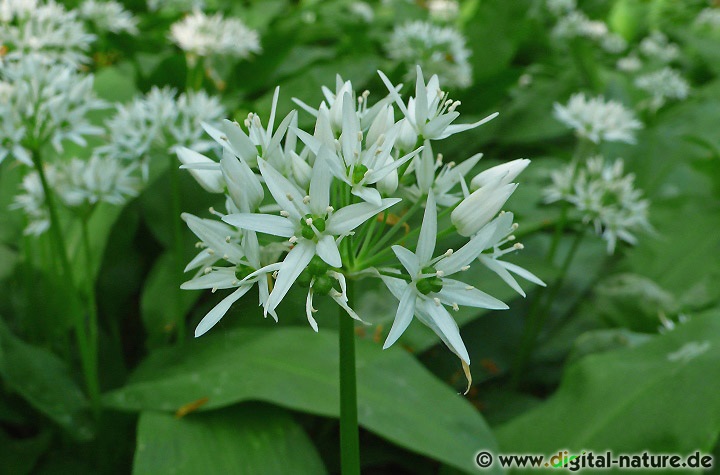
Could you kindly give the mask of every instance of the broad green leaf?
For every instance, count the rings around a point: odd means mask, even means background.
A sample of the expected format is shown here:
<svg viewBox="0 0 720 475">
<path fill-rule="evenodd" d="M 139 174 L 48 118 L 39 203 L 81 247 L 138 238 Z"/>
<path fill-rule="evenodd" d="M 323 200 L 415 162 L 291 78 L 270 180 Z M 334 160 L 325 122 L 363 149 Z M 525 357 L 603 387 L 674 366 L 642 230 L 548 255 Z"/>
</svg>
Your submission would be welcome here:
<svg viewBox="0 0 720 475">
<path fill-rule="evenodd" d="M 92 436 L 93 431 L 88 412 L 88 403 L 81 390 L 72 379 L 66 366 L 56 355 L 47 350 L 27 344 L 11 333 L 4 323 L 0 320 L 0 374 L 7 385 L 25 399 L 31 405 L 61 426 L 78 439 L 87 439 Z"/>
<path fill-rule="evenodd" d="M 20 475 L 31 473 L 38 460 L 47 449 L 52 439 L 51 435 L 49 431 L 44 431 L 34 437 L 18 438 L 9 437 L 4 430 L 0 430 L 0 460 L 2 460 L 2 472 L 7 474 Z"/>
<path fill-rule="evenodd" d="M 297 422 L 285 411 L 277 407 L 255 403 L 249 403 L 210 412 L 191 414 L 182 418 L 176 418 L 171 414 L 148 411 L 141 414 L 139 421 L 133 475 L 195 474 L 222 475 L 233 473 L 267 475 L 304 474 L 313 475 L 327 473 L 312 443 Z"/>
<path fill-rule="evenodd" d="M 143 323 L 148 334 L 148 345 L 152 347 L 168 340 L 176 331 L 179 319 L 184 318 L 190 308 L 202 293 L 198 291 L 189 291 L 180 289 L 180 285 L 185 279 L 181 271 L 186 263 L 177 263 L 173 253 L 167 252 L 157 260 L 146 280 L 141 297 L 141 311 Z"/>
<path fill-rule="evenodd" d="M 206 397 L 208 401 L 203 409 L 224 407 L 244 400 L 262 400 L 300 411 L 337 418 L 339 413 L 337 346 L 337 334 L 326 329 L 317 334 L 308 329 L 279 328 L 268 331 L 242 329 L 205 337 L 177 349 L 161 350 L 150 356 L 138 369 L 126 386 L 105 396 L 106 405 L 116 409 L 136 411 L 150 410 L 175 411 L 182 406 Z M 362 426 L 396 444 L 465 470 L 475 469 L 474 456 L 482 448 L 493 449 L 495 444 L 492 434 L 482 417 L 464 398 L 436 379 L 411 356 L 400 349 L 381 350 L 380 346 L 369 341 L 357 340 L 358 404 L 359 421 Z"/>
<path fill-rule="evenodd" d="M 715 310 L 691 320 L 673 331 L 634 347 L 586 357 L 568 367 L 557 394 L 533 410 L 501 427 L 498 434 L 502 451 L 517 453 L 552 453 L 558 450 L 613 450 L 628 453 L 643 451 L 689 453 L 698 450 L 710 450 L 717 441 L 720 430 L 720 371 L 720 311 Z"/>
</svg>

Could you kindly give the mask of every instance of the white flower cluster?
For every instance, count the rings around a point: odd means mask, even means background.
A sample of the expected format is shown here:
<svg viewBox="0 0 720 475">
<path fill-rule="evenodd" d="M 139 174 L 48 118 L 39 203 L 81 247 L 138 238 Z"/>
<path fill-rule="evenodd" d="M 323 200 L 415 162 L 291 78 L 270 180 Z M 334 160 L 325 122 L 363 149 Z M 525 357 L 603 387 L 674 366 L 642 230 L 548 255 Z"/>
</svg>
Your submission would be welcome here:
<svg viewBox="0 0 720 475">
<path fill-rule="evenodd" d="M 633 233 L 642 230 L 651 230 L 648 220 L 649 201 L 641 198 L 641 192 L 634 187 L 634 174 L 624 174 L 623 160 L 618 159 L 613 163 L 606 163 L 602 155 L 588 159 L 579 170 L 572 164 L 565 168 L 551 173 L 553 184 L 545 190 L 545 200 L 549 203 L 564 200 L 574 205 L 584 223 L 592 223 L 597 234 L 607 241 L 607 252 L 610 254 L 614 252 L 618 239 L 634 245 L 637 241 Z"/>
<path fill-rule="evenodd" d="M 367 91 L 357 97 L 350 83 L 338 78 L 335 91 L 324 88 L 326 100 L 316 109 L 297 101 L 317 119 L 312 133 L 299 129 L 295 110 L 276 125 L 277 89 L 268 121 L 265 126 L 257 114 L 250 114 L 243 125 L 226 120 L 217 128 L 204 124 L 205 129 L 224 149 L 220 163 L 184 147 L 178 150 L 180 160 L 206 190 L 225 194 L 227 214 L 210 209 L 220 220 L 204 219 L 188 214 L 182 216 L 199 239 L 200 253 L 189 263 L 185 271 L 196 270 L 194 277 L 181 286 L 186 289 L 234 290 L 205 316 L 194 332 L 198 337 L 214 326 L 238 299 L 257 284 L 263 312 L 277 319 L 277 308 L 292 287 L 307 288 L 306 313 L 310 325 L 317 331 L 313 298 L 319 295 L 330 296 L 350 317 L 360 320 L 348 299 L 347 278 L 380 277 L 400 303 L 385 348 L 395 343 L 415 315 L 431 328 L 461 360 L 469 379 L 470 358 L 448 308 L 458 310 L 460 305 L 503 310 L 507 305 L 456 278 L 474 262 L 481 263 L 523 294 L 512 273 L 543 286 L 543 282 L 527 271 L 500 258 L 523 247 L 514 243 L 512 213 L 498 213 L 517 186 L 512 182 L 529 162 L 520 159 L 485 171 L 470 180 L 468 176 L 479 155 L 456 166 L 433 156 L 430 143 L 484 123 L 455 125 L 458 104 L 440 90 L 437 75 L 426 83 L 418 66 L 415 95 L 405 101 L 385 75 L 379 74 L 391 94 L 370 108 Z M 458 249 L 436 253 L 439 225 L 470 239 Z M 402 234 L 425 205 L 421 227 L 409 235 Z M 401 113 L 398 121 L 395 115 L 396 107 Z"/>
<path fill-rule="evenodd" d="M 649 107 L 652 110 L 656 110 L 663 106 L 669 100 L 685 100 L 689 94 L 690 88 L 689 83 L 675 70 L 669 67 L 665 67 L 659 70 L 639 76 L 635 79 L 634 83 L 637 88 L 646 92 L 651 96 Z"/>
<path fill-rule="evenodd" d="M 88 61 L 87 52 L 96 36 L 87 33 L 82 22 L 78 20 L 76 11 L 68 11 L 61 5 L 50 0 L 45 3 L 39 3 L 35 0 L 3 0 L 0 4 L 0 43 L 9 49 L 5 59 L 12 61 L 21 59 L 28 55 L 34 55 L 50 62 L 59 62 L 74 66 Z"/>
<path fill-rule="evenodd" d="M 671 63 L 680 57 L 680 49 L 678 45 L 669 41 L 669 40 L 665 34 L 659 31 L 655 31 L 640 41 L 639 50 L 646 58 L 657 61 L 664 64 Z"/>
<path fill-rule="evenodd" d="M 139 21 L 119 3 L 112 0 L 103 1 L 93 0 L 86 0 L 78 7 L 79 16 L 84 19 L 92 23 L 100 30 L 115 33 L 125 32 L 133 35 L 138 33 L 137 25 Z"/>
<path fill-rule="evenodd" d="M 122 205 L 131 197 L 135 196 L 139 188 L 139 182 L 134 176 L 133 167 L 124 165 L 116 160 L 94 156 L 87 160 L 75 158 L 68 161 L 45 165 L 44 169 L 47 181 L 55 196 L 59 197 L 61 202 L 69 208 L 86 212 L 97 203 L 106 202 L 115 205 Z M 28 224 L 23 232 L 27 235 L 40 235 L 49 229 L 50 221 L 45 200 L 45 196 L 37 170 L 25 175 L 21 184 L 21 192 L 15 198 L 12 208 L 22 210 L 26 215 Z"/>
<path fill-rule="evenodd" d="M 407 67 L 406 79 L 413 78 L 416 64 L 429 74 L 436 74 L 443 83 L 451 87 L 466 88 L 472 83 L 472 70 L 468 60 L 471 53 L 467 47 L 465 39 L 459 31 L 452 27 L 435 25 L 429 22 L 415 21 L 396 26 L 385 46 L 388 56 L 397 63 Z"/>
<path fill-rule="evenodd" d="M 203 138 L 203 133 L 199 126 L 201 122 L 217 122 L 226 112 L 217 97 L 211 96 L 203 91 L 183 93 L 176 97 L 175 89 L 153 87 L 145 96 L 137 97 L 128 104 L 118 105 L 114 116 L 107 121 L 106 125 L 109 135 L 107 144 L 96 149 L 99 154 L 132 163 L 140 162 L 143 172 L 143 176 L 147 179 L 147 168 L 151 153 L 155 151 L 168 152 L 173 147 L 183 146 L 199 151 L 207 151 L 214 147 L 215 142 Z"/>
<path fill-rule="evenodd" d="M 166 10 L 176 12 L 184 12 L 198 10 L 204 10 L 206 1 L 202 0 L 147 0 L 147 6 L 149 11 L 154 12 L 160 10 Z"/>
<path fill-rule="evenodd" d="M 105 103 L 96 97 L 93 91 L 93 75 L 80 75 L 74 68 L 60 64 L 51 65 L 34 55 L 28 55 L 17 61 L 8 62 L 0 71 L 0 90 L 5 90 L 6 100 L 0 101 L 0 116 L 2 120 L 0 127 L 0 163 L 11 153 L 19 162 L 32 166 L 30 151 L 39 149 L 46 144 L 51 143 L 57 151 L 61 151 L 63 140 L 69 140 L 80 145 L 87 144 L 83 136 L 100 134 L 102 129 L 91 124 L 86 117 L 89 111 L 105 108 Z"/>
<path fill-rule="evenodd" d="M 427 2 L 427 6 L 430 18 L 433 20 L 441 22 L 449 22 L 453 21 L 458 17 L 460 10 L 460 6 L 458 0 L 431 0 Z"/>
<path fill-rule="evenodd" d="M 175 23 L 171 26 L 170 39 L 187 53 L 198 57 L 219 56 L 229 56 L 241 58 L 247 58 L 253 53 L 257 53 L 261 51 L 258 33 L 246 26 L 243 22 L 236 18 L 230 18 L 226 19 L 219 13 L 209 16 L 198 9 L 182 20 Z"/>
<path fill-rule="evenodd" d="M 599 20 L 592 20 L 583 12 L 576 9 L 576 2 L 564 0 L 548 0 L 546 6 L 554 15 L 559 17 L 551 33 L 554 38 L 558 40 L 565 41 L 575 38 L 586 38 L 597 43 L 607 52 L 613 54 L 619 54 L 626 50 L 628 45 L 623 37 L 615 33 L 610 31 L 606 23 Z"/>
<path fill-rule="evenodd" d="M 554 104 L 554 117 L 575 131 L 578 136 L 591 141 L 597 144 L 603 141 L 616 141 L 630 143 L 635 143 L 635 131 L 642 128 L 642 123 L 637 120 L 632 111 L 625 108 L 621 103 L 610 100 L 606 101 L 603 97 L 587 98 L 582 92 L 572 95 L 567 105 Z"/>
<path fill-rule="evenodd" d="M 701 28 L 706 28 L 715 30 L 720 29 L 720 8 L 715 7 L 715 8 L 709 7 L 702 10 L 694 20 L 694 26 Z"/>
</svg>

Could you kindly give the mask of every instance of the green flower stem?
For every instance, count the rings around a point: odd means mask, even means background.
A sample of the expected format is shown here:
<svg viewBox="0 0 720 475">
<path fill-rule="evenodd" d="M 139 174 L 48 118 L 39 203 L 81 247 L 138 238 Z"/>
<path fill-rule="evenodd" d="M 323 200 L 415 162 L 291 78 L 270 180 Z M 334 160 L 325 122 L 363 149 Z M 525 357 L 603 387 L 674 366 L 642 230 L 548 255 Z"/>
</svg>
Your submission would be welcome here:
<svg viewBox="0 0 720 475">
<path fill-rule="evenodd" d="M 538 336 L 542 330 L 553 303 L 565 279 L 567 272 L 582 241 L 585 234 L 583 230 L 583 232 L 578 233 L 570 249 L 563 262 L 559 276 L 555 282 L 549 287 L 549 293 L 538 291 L 531 306 L 523 331 L 521 342 L 520 350 L 513 366 L 511 381 L 511 387 L 515 388 L 519 385 L 521 377 L 534 350 Z M 545 295 L 547 295 L 545 306 L 541 304 Z"/>
<path fill-rule="evenodd" d="M 93 411 L 97 419 L 101 410 L 98 364 L 99 360 L 98 343 L 98 318 L 96 297 L 92 266 L 92 261 L 88 228 L 88 214 L 81 219 L 82 235 L 82 245 L 84 252 L 84 257 L 86 268 L 86 292 L 89 318 L 87 335 L 87 363 L 83 367 Z"/>
<path fill-rule="evenodd" d="M 171 208 L 172 236 L 173 240 L 172 244 L 173 266 L 178 276 L 182 275 L 183 267 L 183 244 L 181 223 L 180 219 L 181 213 L 181 195 L 179 181 L 179 171 L 174 155 L 168 155 L 169 159 L 169 167 L 171 190 Z M 182 312 L 179 297 L 171 298 L 171 303 L 176 325 L 177 344 L 182 344 L 185 339 L 186 330 L 184 314 Z"/>
<path fill-rule="evenodd" d="M 74 285 L 73 271 L 67 253 L 67 249 L 58 214 L 54 194 L 47 180 L 43 166 L 43 162 L 38 149 L 32 149 L 32 160 L 35 168 L 39 175 L 50 217 L 50 229 L 52 240 L 55 245 L 61 264 L 62 277 L 68 282 Z M 86 328 L 83 314 L 79 313 L 74 320 L 74 329 L 79 350 L 82 369 L 88 393 L 93 400 L 93 394 L 97 393 L 96 401 L 99 401 L 99 389 L 97 392 L 97 370 L 93 371 L 92 350 L 89 340 L 90 337 Z"/>
<path fill-rule="evenodd" d="M 589 158 L 596 149 L 596 145 L 588 139 L 581 137 L 578 140 L 575 151 L 571 160 L 571 164 L 573 171 L 573 175 L 571 178 L 571 184 L 575 177 L 579 163 Z M 551 262 L 554 260 L 556 253 L 558 244 L 561 239 L 568 220 L 568 212 L 571 204 L 564 200 L 561 204 L 561 216 L 557 222 L 554 235 L 548 255 L 548 261 Z"/>
<path fill-rule="evenodd" d="M 357 410 L 356 374 L 355 351 L 355 342 L 354 321 L 340 309 L 339 348 L 340 388 L 340 434 L 341 456 L 341 475 L 360 475 L 359 438 L 359 432 Z M 347 284 L 348 305 L 354 307 L 354 281 L 349 280 Z"/>
<path fill-rule="evenodd" d="M 55 201 L 55 196 L 47 180 L 44 169 L 41 156 L 38 150 L 32 149 L 32 160 L 35 168 L 40 178 L 45 198 L 45 202 L 48 208 L 50 219 L 50 231 L 52 236 L 52 240 L 55 244 L 57 253 L 61 263 L 62 274 L 69 282 L 73 282 L 72 277 L 72 270 L 67 253 L 65 240 L 62 231 Z"/>
<path fill-rule="evenodd" d="M 405 214 L 401 217 L 399 219 L 387 233 L 381 237 L 379 241 L 375 244 L 367 254 L 374 255 L 387 246 L 386 245 L 403 227 L 404 223 L 414 215 L 423 203 L 423 199 L 418 199 Z M 387 209 L 384 213 L 388 213 Z"/>
</svg>

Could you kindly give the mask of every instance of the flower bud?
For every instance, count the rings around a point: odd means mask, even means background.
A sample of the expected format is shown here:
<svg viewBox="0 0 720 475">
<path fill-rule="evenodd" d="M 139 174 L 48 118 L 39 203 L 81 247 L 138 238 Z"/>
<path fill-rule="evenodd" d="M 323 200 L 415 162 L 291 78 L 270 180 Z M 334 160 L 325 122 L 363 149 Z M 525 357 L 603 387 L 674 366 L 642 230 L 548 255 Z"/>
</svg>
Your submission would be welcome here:
<svg viewBox="0 0 720 475">
<path fill-rule="evenodd" d="M 518 159 L 493 167 L 482 172 L 474 177 L 470 184 L 470 189 L 474 191 L 490 184 L 496 183 L 504 185 L 512 182 L 529 164 L 531 160 L 525 159 Z"/>
<path fill-rule="evenodd" d="M 455 208 L 451 214 L 451 221 L 457 229 L 459 234 L 465 236 L 471 236 L 475 234 L 495 216 L 515 190 L 518 185 L 514 183 L 502 184 L 501 182 L 484 186 L 474 192 L 467 197 Z"/>
</svg>

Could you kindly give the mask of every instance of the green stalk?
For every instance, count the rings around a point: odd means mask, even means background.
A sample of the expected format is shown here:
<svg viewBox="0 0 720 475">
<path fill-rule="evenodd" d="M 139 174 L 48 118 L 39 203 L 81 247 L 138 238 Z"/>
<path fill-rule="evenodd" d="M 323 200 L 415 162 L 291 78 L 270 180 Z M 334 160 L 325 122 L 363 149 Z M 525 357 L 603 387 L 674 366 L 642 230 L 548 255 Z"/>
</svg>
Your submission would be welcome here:
<svg viewBox="0 0 720 475">
<path fill-rule="evenodd" d="M 341 471 L 342 475 L 360 475 L 359 438 L 357 407 L 355 347 L 354 321 L 340 309 L 339 348 L 340 388 L 340 427 Z M 350 279 L 347 284 L 348 305 L 354 307 L 354 282 Z"/>
<path fill-rule="evenodd" d="M 550 286 L 548 297 L 544 306 L 540 305 L 546 292 L 538 291 L 532 304 L 523 330 L 523 334 L 521 338 L 521 346 L 517 357 L 514 361 L 511 382 L 511 387 L 517 387 L 520 381 L 521 376 L 534 350 L 538 336 L 542 330 L 553 303 L 563 283 L 570 265 L 572 262 L 582 240 L 585 234 L 583 230 L 583 232 L 578 233 L 562 265 L 560 274 L 556 281 Z"/>
<path fill-rule="evenodd" d="M 172 244 L 173 266 L 177 275 L 181 275 L 183 267 L 183 244 L 181 223 L 180 219 L 181 213 L 181 198 L 179 182 L 179 170 L 173 155 L 168 155 L 169 159 L 169 168 L 171 187 L 171 208 L 172 234 L 173 240 Z M 179 298 L 171 298 L 171 303 L 175 318 L 177 333 L 177 343 L 181 345 L 184 341 L 186 332 L 184 315 L 182 312 Z"/>
<path fill-rule="evenodd" d="M 67 255 L 65 240 L 62 231 L 55 201 L 54 194 L 47 180 L 40 155 L 39 150 L 32 149 L 32 160 L 36 170 L 40 178 L 44 194 L 50 217 L 50 230 L 52 239 L 56 246 L 62 269 L 62 276 L 66 278 L 69 282 L 73 282 L 72 277 L 72 270 L 69 259 Z"/>
<path fill-rule="evenodd" d="M 85 375 L 91 402 L 94 414 L 98 417 L 101 411 L 99 377 L 98 366 L 99 368 L 98 337 L 98 318 L 96 298 L 94 281 L 93 277 L 92 262 L 88 229 L 88 215 L 84 215 L 81 220 L 82 232 L 82 245 L 84 252 L 84 258 L 86 266 L 86 290 L 89 320 L 88 324 L 87 343 L 87 362 L 84 366 Z"/>
<path fill-rule="evenodd" d="M 32 160 L 35 168 L 39 175 L 50 217 L 50 230 L 61 264 L 62 277 L 73 286 L 74 284 L 73 271 L 67 254 L 64 236 L 60 224 L 54 194 L 47 180 L 39 150 L 32 148 Z M 83 315 L 79 314 L 74 320 L 74 326 L 82 368 L 87 390 L 92 399 L 97 387 L 97 370 L 93 371 L 92 356 L 92 351 L 89 345 L 89 339 Z M 99 402 L 99 389 L 96 398 Z"/>
</svg>

